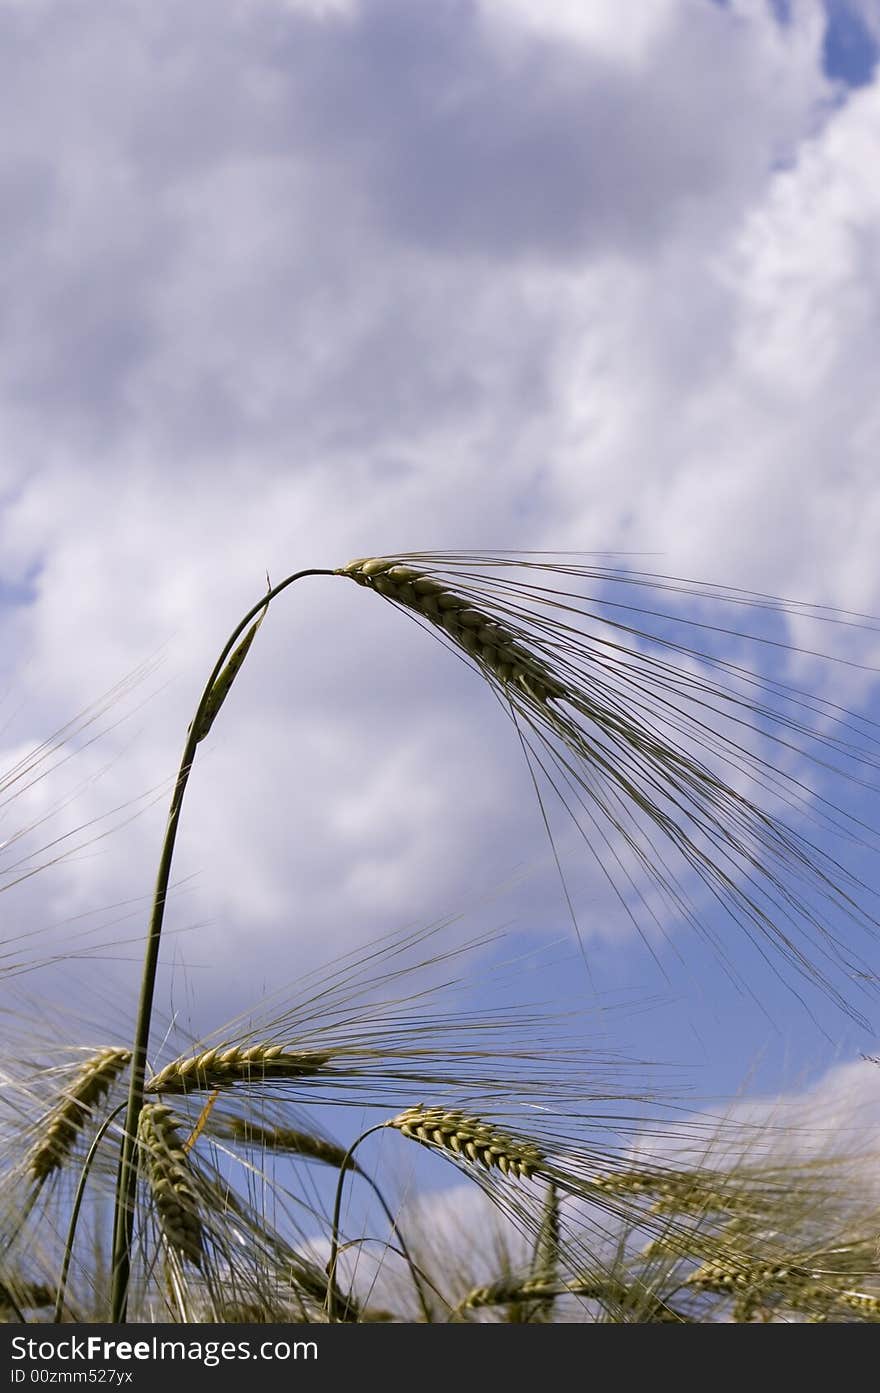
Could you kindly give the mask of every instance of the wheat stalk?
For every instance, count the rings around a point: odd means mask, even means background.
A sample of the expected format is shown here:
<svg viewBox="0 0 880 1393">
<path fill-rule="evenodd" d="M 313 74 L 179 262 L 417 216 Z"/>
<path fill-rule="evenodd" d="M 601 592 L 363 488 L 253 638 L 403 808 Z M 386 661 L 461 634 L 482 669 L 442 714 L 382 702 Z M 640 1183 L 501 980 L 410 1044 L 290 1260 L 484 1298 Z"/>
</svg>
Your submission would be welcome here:
<svg viewBox="0 0 880 1393">
<path fill-rule="evenodd" d="M 252 1084 L 267 1081 L 307 1077 L 319 1072 L 332 1056 L 328 1053 L 295 1050 L 292 1046 L 260 1043 L 246 1047 L 234 1046 L 223 1049 L 210 1049 L 195 1055 L 174 1060 L 146 1082 L 145 1092 L 157 1094 L 172 1094 L 226 1087 L 241 1081 Z"/>
<path fill-rule="evenodd" d="M 126 1049 L 107 1047 L 99 1051 L 84 1062 L 71 1083 L 58 1100 L 45 1120 L 44 1134 L 31 1151 L 26 1161 L 26 1167 L 33 1179 L 41 1183 L 62 1166 L 72 1151 L 83 1128 L 120 1073 L 130 1062 L 131 1052 Z"/>
<path fill-rule="evenodd" d="M 543 1283 L 551 1288 L 558 1280 L 561 1251 L 561 1226 L 559 1197 L 556 1185 L 551 1182 L 548 1186 L 539 1230 L 536 1239 L 532 1258 L 531 1279 L 537 1284 Z M 547 1322 L 552 1318 L 553 1295 L 542 1297 L 526 1314 L 529 1321 Z"/>
<path fill-rule="evenodd" d="M 541 1150 L 533 1144 L 514 1137 L 477 1118 L 459 1111 L 419 1105 L 408 1109 L 383 1124 L 428 1147 L 449 1153 L 459 1161 L 478 1163 L 487 1169 L 496 1168 L 507 1176 L 529 1178 L 538 1171 L 545 1159 Z"/>
<path fill-rule="evenodd" d="M 111 1319 L 115 1324 L 125 1319 L 130 1274 L 132 1230 L 138 1174 L 138 1152 L 136 1144 L 144 1101 L 144 1081 L 163 924 L 175 844 L 185 793 L 198 744 L 203 740 L 228 692 L 260 623 L 239 644 L 242 634 L 252 620 L 264 615 L 272 598 L 306 575 L 333 574 L 325 570 L 310 569 L 294 573 L 272 588 L 247 613 L 229 637 L 209 677 L 188 730 L 172 798 L 157 873 L 150 924 L 146 942 L 139 1003 L 133 1041 L 129 1092 L 124 1125 L 114 1212 L 111 1301 Z"/>
<path fill-rule="evenodd" d="M 161 1231 L 170 1249 L 196 1266 L 201 1266 L 203 1254 L 203 1234 L 197 1197 L 192 1174 L 172 1110 L 165 1105 L 148 1103 L 142 1109 L 139 1121 L 138 1138 L 149 1188 L 154 1201 Z"/>
</svg>

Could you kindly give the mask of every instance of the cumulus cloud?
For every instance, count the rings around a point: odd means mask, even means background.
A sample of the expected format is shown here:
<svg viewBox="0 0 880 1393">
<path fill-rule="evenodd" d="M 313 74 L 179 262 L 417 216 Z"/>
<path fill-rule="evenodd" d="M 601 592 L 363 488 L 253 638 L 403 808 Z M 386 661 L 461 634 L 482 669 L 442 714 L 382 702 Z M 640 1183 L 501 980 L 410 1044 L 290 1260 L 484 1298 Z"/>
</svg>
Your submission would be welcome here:
<svg viewBox="0 0 880 1393">
<path fill-rule="evenodd" d="M 302 565 L 338 566 L 354 555 L 428 546 L 549 546 L 662 552 L 662 568 L 877 612 L 875 455 L 878 196 L 864 173 L 877 139 L 878 85 L 845 91 L 822 64 L 828 32 L 819 6 L 665 0 L 620 23 L 620 6 L 443 1 L 426 9 L 401 1 L 233 4 L 41 2 L 0 5 L 0 198 L 5 228 L 0 359 L 4 656 L 23 700 L 8 746 L 38 739 L 147 656 L 164 650 L 167 685 L 138 717 L 139 738 L 74 812 L 81 820 L 171 778 L 199 687 L 228 631 L 265 584 Z M 543 832 L 526 772 L 492 703 L 440 649 L 369 597 L 317 578 L 302 583 L 274 609 L 198 766 L 180 845 L 180 877 L 196 876 L 197 917 L 210 920 L 208 997 L 257 954 L 316 953 L 397 923 L 436 917 L 534 856 Z M 52 913 L 148 892 L 162 817 L 154 810 L 129 829 L 125 852 L 59 867 L 49 891 Z M 568 924 L 550 860 L 526 911 L 555 933 Z"/>
</svg>

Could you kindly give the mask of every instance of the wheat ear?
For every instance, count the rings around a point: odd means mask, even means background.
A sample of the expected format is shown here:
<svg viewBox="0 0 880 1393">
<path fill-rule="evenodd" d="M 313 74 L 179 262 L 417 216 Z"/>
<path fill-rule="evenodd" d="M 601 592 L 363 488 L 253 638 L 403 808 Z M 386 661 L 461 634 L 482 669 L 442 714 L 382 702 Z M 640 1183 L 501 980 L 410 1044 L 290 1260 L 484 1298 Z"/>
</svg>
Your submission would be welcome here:
<svg viewBox="0 0 880 1393">
<path fill-rule="evenodd" d="M 107 1093 L 115 1080 L 131 1059 L 131 1051 L 108 1046 L 86 1060 L 75 1076 L 69 1088 L 65 1089 L 46 1118 L 44 1134 L 31 1151 L 26 1162 L 27 1169 L 34 1180 L 41 1182 L 62 1166 L 75 1146 L 80 1134 L 96 1107 Z"/>
<path fill-rule="evenodd" d="M 800 1289 L 811 1276 L 807 1269 L 782 1263 L 774 1264 L 763 1264 L 734 1259 L 726 1260 L 716 1258 L 705 1262 L 686 1278 L 686 1284 L 700 1290 L 728 1293 L 737 1293 L 746 1288 L 763 1288 L 774 1287 L 781 1291 L 786 1287 Z"/>
<path fill-rule="evenodd" d="M 529 1178 L 538 1172 L 545 1159 L 544 1154 L 533 1144 L 514 1137 L 477 1118 L 458 1111 L 449 1111 L 438 1107 L 430 1108 L 419 1105 L 406 1110 L 384 1124 L 430 1148 L 442 1150 L 460 1161 L 479 1163 L 487 1169 L 498 1168 L 507 1176 Z"/>
<path fill-rule="evenodd" d="M 581 1276 L 570 1281 L 550 1280 L 535 1278 L 505 1278 L 484 1286 L 475 1287 L 466 1296 L 459 1309 L 471 1310 L 495 1306 L 536 1302 L 551 1303 L 559 1297 L 571 1296 L 603 1302 L 617 1307 L 635 1309 L 644 1301 L 644 1296 L 635 1290 L 610 1278 L 598 1276 Z M 655 1322 L 681 1323 L 685 1318 L 657 1298 L 652 1298 L 646 1309 L 645 1319 Z"/>
<path fill-rule="evenodd" d="M 538 1301 L 547 1301 L 568 1293 L 570 1289 L 567 1284 L 538 1278 L 507 1277 L 494 1282 L 472 1288 L 457 1309 L 468 1310 L 479 1309 L 488 1307 Z"/>
<path fill-rule="evenodd" d="M 763 1298 L 776 1296 L 783 1305 L 792 1310 L 812 1311 L 818 1315 L 823 1314 L 815 1308 L 824 1306 L 827 1312 L 834 1309 L 851 1311 L 870 1321 L 880 1319 L 880 1297 L 873 1294 L 821 1285 L 819 1279 L 824 1275 L 826 1281 L 841 1274 L 823 1274 L 795 1264 L 768 1264 L 715 1260 L 704 1263 L 687 1278 L 687 1285 L 698 1290 L 718 1292 L 739 1298 L 739 1304 L 748 1307 L 760 1307 Z"/>
<path fill-rule="evenodd" d="M 178 1255 L 200 1267 L 203 1254 L 203 1233 L 198 1211 L 198 1202 L 191 1169 L 171 1109 L 163 1104 L 144 1104 L 140 1115 L 138 1137 L 147 1181 L 155 1204 L 161 1232 L 169 1248 Z"/>
<path fill-rule="evenodd" d="M 314 1075 L 331 1059 L 328 1053 L 296 1051 L 292 1046 L 260 1043 L 247 1047 L 234 1046 L 224 1049 L 210 1049 L 195 1055 L 174 1060 L 146 1083 L 145 1092 L 160 1094 L 184 1093 L 228 1086 L 238 1082 L 257 1083 L 270 1080 L 293 1079 Z"/>
<path fill-rule="evenodd" d="M 222 1126 L 233 1139 L 244 1145 L 294 1155 L 321 1162 L 336 1168 L 360 1171 L 358 1164 L 344 1148 L 316 1135 L 285 1127 L 265 1127 L 241 1118 L 234 1118 Z"/>
<path fill-rule="evenodd" d="M 696 1215 L 717 1211 L 754 1213 L 757 1208 L 766 1209 L 776 1198 L 771 1191 L 746 1188 L 739 1190 L 719 1188 L 717 1174 L 710 1173 L 701 1175 L 695 1172 L 658 1172 L 642 1171 L 617 1171 L 594 1176 L 591 1183 L 595 1188 L 612 1195 L 637 1195 L 653 1198 L 651 1212 L 658 1214 L 675 1213 Z"/>
<path fill-rule="evenodd" d="M 804 1289 L 802 1293 L 787 1300 L 786 1304 L 793 1310 L 813 1311 L 813 1320 L 827 1320 L 833 1311 L 848 1311 L 862 1317 L 867 1322 L 880 1322 L 880 1297 L 871 1294 L 849 1290 L 840 1290 L 830 1291 L 826 1287 L 815 1286 Z M 815 1307 L 824 1305 L 826 1309 L 817 1311 Z"/>
<path fill-rule="evenodd" d="M 470 600 L 433 578 L 391 558 L 366 558 L 350 562 L 338 572 L 390 599 L 413 610 L 443 630 L 474 660 L 487 668 L 502 684 L 513 683 L 539 703 L 566 696 L 565 689 L 541 662 L 526 650 L 505 627 L 473 605 Z"/>
</svg>

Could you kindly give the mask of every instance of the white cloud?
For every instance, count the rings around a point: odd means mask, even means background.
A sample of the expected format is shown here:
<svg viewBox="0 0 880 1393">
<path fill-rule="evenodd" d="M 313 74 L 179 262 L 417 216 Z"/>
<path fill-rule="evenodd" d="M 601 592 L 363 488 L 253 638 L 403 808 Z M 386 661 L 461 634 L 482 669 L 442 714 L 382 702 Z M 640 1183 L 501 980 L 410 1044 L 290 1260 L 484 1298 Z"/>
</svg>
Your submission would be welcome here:
<svg viewBox="0 0 880 1393">
<path fill-rule="evenodd" d="M 612 3 L 579 4 L 577 0 L 558 0 L 552 5 L 542 5 L 536 0 L 482 0 L 481 7 L 488 17 L 502 32 L 512 26 L 521 26 L 534 35 L 578 42 L 588 49 L 623 65 L 643 65 L 660 38 L 682 20 L 682 7 L 677 0 L 660 0 L 652 6 L 620 8 Z"/>
<path fill-rule="evenodd" d="M 866 1055 L 856 1060 L 834 1064 L 811 1083 L 795 1086 L 780 1094 L 747 1096 L 709 1108 L 702 1119 L 695 1115 L 696 1126 L 689 1136 L 687 1128 L 658 1129 L 636 1145 L 635 1154 L 673 1165 L 704 1165 L 720 1170 L 747 1164 L 757 1168 L 815 1163 L 818 1175 L 825 1166 L 829 1176 L 837 1175 L 842 1194 L 867 1206 L 880 1200 L 880 1184 L 876 1176 L 876 1158 L 880 1140 L 880 1067 L 875 1056 Z"/>
<path fill-rule="evenodd" d="M 877 611 L 875 457 L 878 197 L 865 173 L 878 133 L 876 85 L 835 106 L 822 71 L 819 7 L 801 4 L 783 27 L 762 3 L 715 6 L 666 0 L 620 22 L 620 7 L 379 3 L 364 6 L 198 5 L 47 3 L 29 11 L 2 6 L 0 185 L 6 230 L 0 356 L 7 510 L 2 526 L 4 580 L 14 582 L 39 565 L 36 602 L 3 621 L 28 708 L 14 740 L 33 739 L 163 644 L 172 686 L 144 719 L 138 745 L 108 794 L 138 791 L 172 775 L 199 687 L 228 631 L 264 585 L 300 565 L 340 565 L 352 556 L 420 546 L 544 546 L 661 551 L 656 567 Z M 180 874 L 195 873 L 220 963 L 242 942 L 286 944 L 292 919 L 303 951 L 451 908 L 532 853 L 542 828 L 508 732 L 484 694 L 426 637 L 342 581 L 306 580 L 275 607 L 194 776 L 180 850 Z M 124 864 L 82 862 L 58 891 L 80 903 L 150 886 L 156 822 L 135 829 Z M 549 928 L 565 925 L 564 907 L 548 875 Z"/>
</svg>

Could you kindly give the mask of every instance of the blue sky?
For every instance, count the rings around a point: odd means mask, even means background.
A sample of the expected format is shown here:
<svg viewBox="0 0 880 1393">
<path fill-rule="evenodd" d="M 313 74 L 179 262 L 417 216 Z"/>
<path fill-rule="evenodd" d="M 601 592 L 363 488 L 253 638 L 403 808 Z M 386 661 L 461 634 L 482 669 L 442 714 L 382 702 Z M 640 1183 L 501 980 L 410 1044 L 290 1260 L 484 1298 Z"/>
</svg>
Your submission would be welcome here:
<svg viewBox="0 0 880 1393">
<path fill-rule="evenodd" d="M 879 614 L 876 364 L 880 299 L 880 195 L 866 174 L 880 142 L 877 1 L 656 0 L 646 7 L 523 0 L 283 0 L 120 3 L 0 0 L 0 185 L 5 245 L 0 333 L 0 596 L 4 768 L 145 661 L 162 663 L 100 718 L 108 733 L 8 804 L 2 836 L 33 820 L 32 850 L 95 818 L 113 834 L 8 891 L 24 973 L 3 985 L 12 1005 L 24 990 L 104 1017 L 122 1032 L 164 815 L 164 797 L 201 684 L 227 634 L 270 576 L 396 550 L 492 547 L 629 553 L 643 568 Z M 742 964 L 761 1006 L 730 989 L 712 958 L 681 939 L 686 968 L 662 977 L 584 865 L 571 869 L 594 985 L 582 969 L 525 767 L 487 692 L 412 625 L 351 585 L 313 579 L 278 600 L 198 764 L 186 805 L 161 991 L 206 1030 L 279 981 L 389 929 L 463 911 L 474 932 L 509 924 L 518 948 L 556 956 L 554 969 L 524 973 L 523 986 L 579 1007 L 652 997 L 652 1006 L 602 1017 L 623 1052 L 684 1066 L 697 1093 L 793 1090 L 876 1047 L 876 1038 L 817 1003 L 818 1024 L 755 962 Z M 776 673 L 877 719 L 875 632 L 818 629 L 847 667 L 782 658 Z M 89 999 L 94 962 L 36 967 L 77 932 L 83 945 L 132 940 L 101 951 L 100 1000 Z M 816 633 L 802 616 L 785 623 L 784 638 L 809 649 Z M 852 1064 L 855 1097 L 875 1095 L 877 1070 Z M 519 865 L 534 862 L 532 877 L 483 902 Z"/>
<path fill-rule="evenodd" d="M 823 47 L 823 65 L 828 75 L 852 87 L 871 84 L 876 69 L 878 57 L 878 45 L 876 27 L 872 28 L 869 17 L 858 4 L 848 4 L 846 0 L 826 0 L 827 21 Z"/>
</svg>

